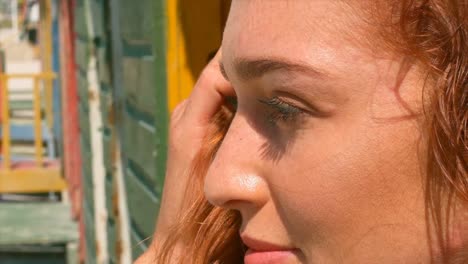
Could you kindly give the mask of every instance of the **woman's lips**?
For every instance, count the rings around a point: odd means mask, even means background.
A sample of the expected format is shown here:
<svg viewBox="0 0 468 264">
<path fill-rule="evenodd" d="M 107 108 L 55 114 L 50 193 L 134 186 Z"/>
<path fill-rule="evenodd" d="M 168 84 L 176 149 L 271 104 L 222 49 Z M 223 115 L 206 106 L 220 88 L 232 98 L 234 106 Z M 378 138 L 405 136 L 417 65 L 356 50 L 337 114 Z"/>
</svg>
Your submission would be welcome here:
<svg viewBox="0 0 468 264">
<path fill-rule="evenodd" d="M 291 260 L 294 256 L 294 254 L 292 250 L 277 251 L 256 251 L 249 249 L 246 253 L 244 259 L 244 263 L 247 264 L 283 264 L 288 263 L 288 260 Z"/>
<path fill-rule="evenodd" d="M 245 264 L 280 264 L 287 263 L 289 259 L 294 258 L 294 251 L 297 250 L 293 247 L 288 246 L 284 246 L 272 243 L 258 240 L 251 238 L 247 236 L 241 236 L 243 241 L 245 245 L 249 248 L 245 255 L 244 260 Z"/>
</svg>

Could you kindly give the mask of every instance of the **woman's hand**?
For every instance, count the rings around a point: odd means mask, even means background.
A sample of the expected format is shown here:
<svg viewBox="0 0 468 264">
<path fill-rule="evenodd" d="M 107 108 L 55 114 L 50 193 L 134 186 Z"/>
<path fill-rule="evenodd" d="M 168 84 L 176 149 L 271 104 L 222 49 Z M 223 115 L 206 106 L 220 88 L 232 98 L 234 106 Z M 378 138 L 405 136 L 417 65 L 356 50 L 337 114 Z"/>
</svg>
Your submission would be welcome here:
<svg viewBox="0 0 468 264">
<path fill-rule="evenodd" d="M 219 62 L 221 55 L 219 51 L 211 62 L 206 66 L 195 85 L 190 97 L 178 105 L 172 114 L 170 122 L 168 156 L 167 168 L 161 205 L 160 209 L 153 243 L 163 240 L 167 236 L 172 224 L 177 218 L 180 212 L 182 206 L 185 190 L 187 186 L 188 175 L 193 159 L 200 149 L 203 140 L 213 117 L 225 102 L 225 98 L 229 96 L 235 96 L 235 92 L 229 82 L 225 80 L 220 71 Z M 138 264 L 151 263 L 155 252 L 150 252 L 157 247 L 152 246 L 149 251 L 137 261 Z"/>
</svg>

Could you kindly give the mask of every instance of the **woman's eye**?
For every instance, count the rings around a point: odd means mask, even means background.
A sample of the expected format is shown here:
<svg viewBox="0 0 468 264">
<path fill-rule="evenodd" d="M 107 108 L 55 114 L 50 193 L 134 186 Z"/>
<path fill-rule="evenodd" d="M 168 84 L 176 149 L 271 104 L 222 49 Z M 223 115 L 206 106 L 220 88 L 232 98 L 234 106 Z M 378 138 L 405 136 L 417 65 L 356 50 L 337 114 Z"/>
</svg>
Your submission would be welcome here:
<svg viewBox="0 0 468 264">
<path fill-rule="evenodd" d="M 305 111 L 298 107 L 284 101 L 277 97 L 275 97 L 268 99 L 259 99 L 258 101 L 263 104 L 267 106 L 271 109 L 268 115 L 268 121 L 274 124 L 279 122 L 283 122 L 294 121 L 300 115 L 306 113 Z"/>
</svg>

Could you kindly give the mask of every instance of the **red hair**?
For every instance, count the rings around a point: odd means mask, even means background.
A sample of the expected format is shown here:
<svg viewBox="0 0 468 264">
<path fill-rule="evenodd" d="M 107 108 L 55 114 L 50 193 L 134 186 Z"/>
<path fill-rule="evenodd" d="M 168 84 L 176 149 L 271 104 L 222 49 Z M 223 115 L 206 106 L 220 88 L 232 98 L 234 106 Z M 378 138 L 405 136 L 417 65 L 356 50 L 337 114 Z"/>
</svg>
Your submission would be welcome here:
<svg viewBox="0 0 468 264">
<path fill-rule="evenodd" d="M 242 263 L 244 252 L 243 245 L 239 236 L 239 230 L 241 222 L 240 216 L 237 212 L 216 207 L 212 205 L 205 199 L 203 191 L 204 177 L 213 158 L 228 129 L 233 117 L 233 113 L 227 107 L 223 107 L 215 116 L 213 120 L 201 149 L 193 162 L 193 166 L 190 173 L 190 184 L 187 188 L 185 195 L 185 202 L 181 211 L 183 212 L 179 222 L 174 225 L 170 237 L 157 249 L 158 255 L 156 263 L 174 263 L 174 259 L 178 259 L 178 263 L 197 263 L 201 264 L 212 263 Z M 176 251 L 183 250 L 183 254 Z"/>
<path fill-rule="evenodd" d="M 403 0 L 399 12 L 397 27 L 391 30 L 401 37 L 393 40 L 386 40 L 398 51 L 409 59 L 407 64 L 416 64 L 425 71 L 427 75 L 429 107 L 425 109 L 427 128 L 426 135 L 428 148 L 426 159 L 427 163 L 426 192 L 426 213 L 428 225 L 428 234 L 431 242 L 435 243 L 437 247 L 433 256 L 433 262 L 456 263 L 463 253 L 464 262 L 468 261 L 468 245 L 464 245 L 464 250 L 457 249 L 453 253 L 451 244 L 453 233 L 451 227 L 456 217 L 460 218 L 461 211 L 467 209 L 468 199 L 468 183 L 467 168 L 468 148 L 466 131 L 468 118 L 467 112 L 468 106 L 467 90 L 468 84 L 468 35 L 466 26 L 468 5 L 466 1 L 452 0 Z"/>
</svg>

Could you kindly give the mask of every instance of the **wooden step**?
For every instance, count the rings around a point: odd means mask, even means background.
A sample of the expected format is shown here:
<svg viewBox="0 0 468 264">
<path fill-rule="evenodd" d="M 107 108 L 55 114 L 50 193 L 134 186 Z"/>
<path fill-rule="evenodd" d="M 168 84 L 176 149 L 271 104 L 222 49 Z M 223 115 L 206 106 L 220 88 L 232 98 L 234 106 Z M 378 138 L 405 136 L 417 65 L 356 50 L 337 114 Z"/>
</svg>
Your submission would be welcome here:
<svg viewBox="0 0 468 264">
<path fill-rule="evenodd" d="M 56 246 L 46 246 L 42 245 L 26 246 L 8 246 L 0 247 L 0 263 L 5 264 L 64 264 L 66 257 L 66 251 L 64 245 Z"/>
<path fill-rule="evenodd" d="M 17 100 L 13 101 L 9 101 L 10 111 L 21 110 L 33 110 L 33 104 L 32 100 Z"/>
<path fill-rule="evenodd" d="M 23 123 L 19 124 L 11 124 L 10 126 L 10 130 L 11 140 L 14 141 L 19 141 L 34 142 L 35 135 L 34 130 L 34 125 L 30 123 Z M 42 135 L 43 141 L 46 141 L 51 140 L 52 135 L 49 132 L 49 130 L 45 122 L 42 122 Z M 3 134 L 3 127 L 0 127 L 0 138 Z"/>
<path fill-rule="evenodd" d="M 77 224 L 71 219 L 71 209 L 70 205 L 58 202 L 54 203 L 40 202 L 42 203 L 0 203 L 0 246 L 29 245 L 65 244 L 70 242 L 74 242 L 78 241 L 78 233 Z"/>
<path fill-rule="evenodd" d="M 15 156 L 21 159 L 31 159 L 35 158 L 36 152 L 35 146 L 31 144 L 14 144 L 10 146 L 10 152 Z M 42 151 L 42 156 L 45 157 L 47 156 L 47 148 L 43 148 Z"/>
<path fill-rule="evenodd" d="M 16 203 L 0 202 L 0 263 L 10 263 L 14 264 L 31 263 L 48 264 L 61 263 L 74 264 L 78 263 L 77 250 L 77 245 L 79 237 L 77 224 L 71 219 L 71 209 L 70 205 L 62 203 L 34 202 L 36 203 Z"/>
<path fill-rule="evenodd" d="M 67 183 L 63 177 L 59 160 L 48 160 L 47 158 L 39 168 L 38 165 L 34 160 L 16 160 L 11 162 L 11 166 L 9 170 L 0 169 L 0 193 L 5 194 L 29 194 L 38 193 L 61 192 L 67 189 Z M 3 161 L 0 161 L 0 168 L 4 167 Z"/>
</svg>

